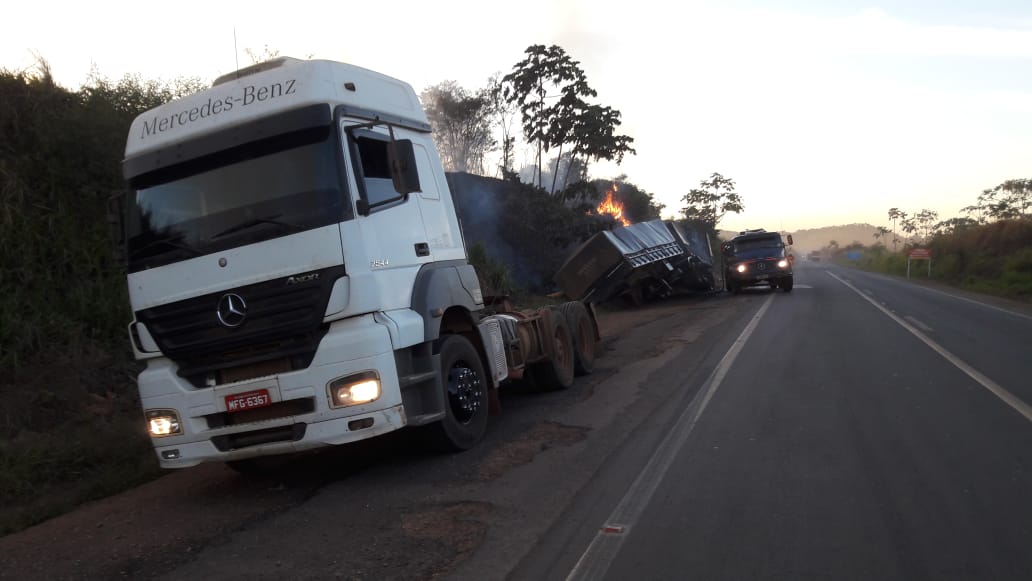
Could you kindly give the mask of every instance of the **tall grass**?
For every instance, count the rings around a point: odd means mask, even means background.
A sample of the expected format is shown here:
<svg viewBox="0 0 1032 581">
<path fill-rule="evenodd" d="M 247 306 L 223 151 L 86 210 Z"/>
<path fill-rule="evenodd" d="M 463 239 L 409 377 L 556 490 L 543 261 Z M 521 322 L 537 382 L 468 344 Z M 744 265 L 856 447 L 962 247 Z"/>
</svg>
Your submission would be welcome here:
<svg viewBox="0 0 1032 581">
<path fill-rule="evenodd" d="M 952 233 L 935 236 L 928 245 L 932 254 L 932 279 L 980 292 L 1020 299 L 1032 299 L 1032 218 L 1006 220 L 960 229 Z M 907 252 L 892 254 L 880 246 L 864 249 L 859 261 L 839 261 L 866 269 L 902 276 L 907 272 Z M 927 264 L 923 261 L 914 261 L 911 265 L 911 277 L 927 277 Z"/>
<path fill-rule="evenodd" d="M 125 325 L 130 320 L 124 270 L 115 259 L 107 219 L 107 200 L 112 192 L 124 187 L 119 166 L 129 125 L 136 114 L 197 85 L 195 81 L 179 81 L 174 86 L 128 77 L 114 83 L 97 77 L 75 92 L 56 85 L 43 64 L 38 73 L 0 71 L 0 372 L 0 535 L 39 521 L 80 502 L 125 488 L 159 472 L 141 419 Z"/>
</svg>

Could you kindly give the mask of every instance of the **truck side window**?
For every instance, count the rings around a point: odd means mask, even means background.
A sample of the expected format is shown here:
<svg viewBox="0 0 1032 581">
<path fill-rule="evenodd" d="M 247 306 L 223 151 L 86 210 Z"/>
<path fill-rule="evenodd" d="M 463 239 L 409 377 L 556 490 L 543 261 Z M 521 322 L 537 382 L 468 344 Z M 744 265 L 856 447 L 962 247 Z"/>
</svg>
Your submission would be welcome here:
<svg viewBox="0 0 1032 581">
<path fill-rule="evenodd" d="M 401 197 L 394 189 L 391 177 L 388 156 L 388 142 L 384 139 L 359 135 L 355 140 L 360 160 L 361 175 L 368 204 L 373 205 Z"/>
</svg>

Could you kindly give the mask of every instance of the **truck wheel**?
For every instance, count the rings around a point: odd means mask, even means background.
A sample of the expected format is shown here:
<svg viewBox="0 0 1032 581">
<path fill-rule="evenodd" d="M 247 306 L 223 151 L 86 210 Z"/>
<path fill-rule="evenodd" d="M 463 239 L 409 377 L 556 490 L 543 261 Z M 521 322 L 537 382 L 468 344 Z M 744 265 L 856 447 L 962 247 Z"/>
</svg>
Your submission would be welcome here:
<svg viewBox="0 0 1032 581">
<path fill-rule="evenodd" d="M 587 309 L 580 301 L 571 301 L 560 306 L 561 313 L 571 331 L 573 347 L 575 375 L 586 375 L 593 371 L 596 354 L 595 350 L 596 346 L 594 327 L 591 322 Z"/>
<path fill-rule="evenodd" d="M 568 388 L 574 382 L 574 359 L 572 335 L 564 317 L 559 313 L 555 313 L 550 318 L 552 322 L 551 333 L 555 349 L 548 360 L 533 364 L 529 367 L 535 383 L 542 388 L 552 390 L 560 390 Z"/>
<path fill-rule="evenodd" d="M 438 340 L 445 405 L 445 418 L 430 427 L 439 448 L 448 451 L 461 451 L 470 449 L 482 439 L 486 431 L 488 411 L 487 392 L 487 381 L 479 355 L 468 339 L 460 335 L 448 335 Z"/>
<path fill-rule="evenodd" d="M 780 286 L 786 293 L 791 291 L 793 287 L 793 278 L 794 277 L 790 276 L 782 279 Z"/>
</svg>

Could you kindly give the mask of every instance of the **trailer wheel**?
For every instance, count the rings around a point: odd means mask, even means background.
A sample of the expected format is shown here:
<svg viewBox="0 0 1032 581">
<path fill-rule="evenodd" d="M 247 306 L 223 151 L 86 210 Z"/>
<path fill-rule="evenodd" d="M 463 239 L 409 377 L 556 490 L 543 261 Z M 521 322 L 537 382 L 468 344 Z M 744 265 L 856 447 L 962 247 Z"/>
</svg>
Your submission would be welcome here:
<svg viewBox="0 0 1032 581">
<path fill-rule="evenodd" d="M 460 335 L 448 335 L 438 340 L 437 349 L 440 355 L 442 380 L 445 404 L 445 416 L 441 421 L 429 426 L 439 447 L 447 451 L 462 451 L 472 448 L 482 439 L 486 431 L 488 411 L 487 390 L 487 381 L 479 355 L 468 339 Z"/>
<path fill-rule="evenodd" d="M 596 347 L 595 332 L 586 308 L 582 302 L 572 301 L 561 305 L 560 310 L 571 332 L 573 347 L 575 375 L 583 375 L 590 374 L 593 370 L 596 357 Z"/>
<path fill-rule="evenodd" d="M 552 390 L 560 390 L 568 388 L 574 382 L 574 351 L 572 335 L 564 316 L 556 311 L 550 319 L 552 323 L 551 333 L 555 347 L 555 351 L 548 360 L 533 364 L 530 368 L 534 381 L 539 387 Z"/>
</svg>

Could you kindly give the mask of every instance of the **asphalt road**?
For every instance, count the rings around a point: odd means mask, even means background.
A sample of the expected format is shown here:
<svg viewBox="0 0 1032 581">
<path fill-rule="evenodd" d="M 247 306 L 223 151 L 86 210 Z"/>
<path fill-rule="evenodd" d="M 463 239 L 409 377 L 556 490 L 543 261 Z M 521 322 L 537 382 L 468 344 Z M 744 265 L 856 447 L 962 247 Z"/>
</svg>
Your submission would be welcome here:
<svg viewBox="0 0 1032 581">
<path fill-rule="evenodd" d="M 737 319 L 737 339 L 707 377 L 685 374 L 681 399 L 671 398 L 668 413 L 636 439 L 627 440 L 510 576 L 517 579 L 1032 579 L 1032 371 L 1032 318 L 896 279 L 841 268 L 800 265 L 792 294 L 754 288 L 733 299 L 750 317 Z"/>
<path fill-rule="evenodd" d="M 183 470 L 0 540 L 0 579 L 454 579 L 458 580 L 667 579 L 1032 579 L 1032 379 L 1032 318 L 899 280 L 846 269 L 798 265 L 796 287 L 790 294 L 756 287 L 737 296 L 681 297 L 632 309 L 603 312 L 604 353 L 595 372 L 561 392 L 505 389 L 501 415 L 492 417 L 485 442 L 464 454 L 438 455 L 421 449 L 418 432 L 406 432 L 298 460 L 266 478 L 244 478 L 217 464 Z"/>
</svg>

